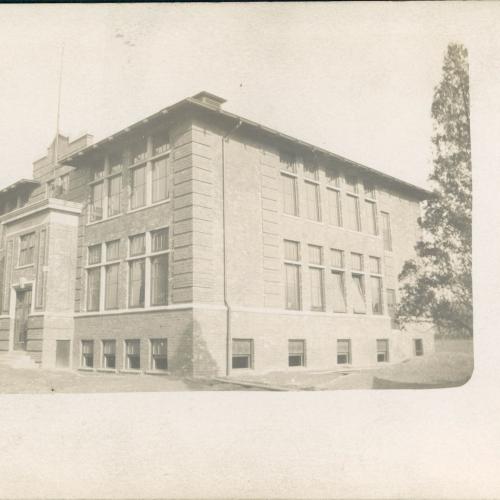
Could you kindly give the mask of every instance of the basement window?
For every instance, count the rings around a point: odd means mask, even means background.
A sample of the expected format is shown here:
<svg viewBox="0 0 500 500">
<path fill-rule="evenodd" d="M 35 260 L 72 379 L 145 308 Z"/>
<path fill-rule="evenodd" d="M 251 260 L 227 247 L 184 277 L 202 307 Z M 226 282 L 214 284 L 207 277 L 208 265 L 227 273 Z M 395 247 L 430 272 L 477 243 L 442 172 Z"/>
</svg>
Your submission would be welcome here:
<svg viewBox="0 0 500 500">
<path fill-rule="evenodd" d="M 84 368 L 93 368 L 94 345 L 94 342 L 90 340 L 83 340 L 81 343 L 82 355 L 81 366 Z"/>
<path fill-rule="evenodd" d="M 116 340 L 106 340 L 102 342 L 103 346 L 103 367 L 107 369 L 116 369 Z"/>
<path fill-rule="evenodd" d="M 249 339 L 234 339 L 232 342 L 232 369 L 248 369 L 253 367 L 253 340 Z"/>
<path fill-rule="evenodd" d="M 389 360 L 389 341 L 386 339 L 380 339 L 378 340 L 377 341 L 377 362 L 388 362 Z"/>
<path fill-rule="evenodd" d="M 424 352 L 423 341 L 422 339 L 414 339 L 415 356 L 423 356 Z"/>
<path fill-rule="evenodd" d="M 125 340 L 126 352 L 126 368 L 130 370 L 140 370 L 140 340 L 138 339 L 136 340 Z"/>
<path fill-rule="evenodd" d="M 151 357 L 152 355 L 151 364 L 151 368 L 154 370 L 168 370 L 168 362 L 167 339 L 151 339 Z"/>
<path fill-rule="evenodd" d="M 288 340 L 288 352 L 289 350 L 288 363 L 289 367 L 301 366 L 305 366 L 305 340 Z"/>
<path fill-rule="evenodd" d="M 348 339 L 337 339 L 337 364 L 351 364 L 351 341 Z"/>
</svg>

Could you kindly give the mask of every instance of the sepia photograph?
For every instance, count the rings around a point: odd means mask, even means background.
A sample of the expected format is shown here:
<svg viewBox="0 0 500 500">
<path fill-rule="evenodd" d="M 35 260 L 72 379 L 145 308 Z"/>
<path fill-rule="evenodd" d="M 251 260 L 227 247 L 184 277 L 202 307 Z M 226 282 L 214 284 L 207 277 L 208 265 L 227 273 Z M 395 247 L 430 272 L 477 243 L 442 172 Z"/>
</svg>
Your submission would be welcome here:
<svg viewBox="0 0 500 500">
<path fill-rule="evenodd" d="M 498 467 L 498 424 L 488 427 L 500 400 L 493 370 L 498 365 L 494 340 L 498 294 L 494 193 L 498 191 L 495 123 L 480 124 L 480 113 L 495 116 L 498 62 L 500 8 L 496 2 L 363 2 L 185 3 L 0 5 L 0 442 L 0 498 L 495 498 L 500 486 L 493 473 Z"/>
<path fill-rule="evenodd" d="M 370 147 L 370 141 L 356 133 L 357 148 L 350 153 L 345 145 L 340 153 L 326 143 L 324 131 L 317 138 L 307 122 L 313 120 L 318 129 L 327 129 L 332 117 L 283 102 L 243 81 L 219 96 L 211 86 L 177 100 L 166 81 L 159 110 L 132 95 L 120 104 L 122 119 L 102 118 L 110 128 L 118 121 L 121 127 L 96 136 L 94 110 L 104 99 L 107 83 L 100 81 L 81 118 L 74 100 L 87 91 L 77 72 L 96 73 L 91 59 L 84 70 L 79 62 L 88 54 L 74 40 L 52 38 L 53 48 L 35 61 L 33 70 L 51 71 L 51 78 L 40 90 L 44 105 L 36 112 L 47 146 L 31 158 L 26 151 L 16 157 L 24 162 L 4 180 L 0 195 L 1 245 L 0 390 L 7 392 L 43 391 L 254 390 L 301 390 L 450 387 L 464 384 L 472 374 L 472 181 L 468 50 L 461 42 L 449 42 L 433 47 L 433 64 L 425 68 L 435 76 L 419 89 L 419 136 L 411 146 L 422 147 L 419 176 L 414 174 L 407 143 L 393 144 L 407 165 L 394 174 L 379 156 L 375 166 L 359 158 L 358 150 Z M 129 25 L 110 27 L 101 35 L 110 45 L 111 57 L 130 57 L 130 68 L 142 75 L 144 60 L 133 52 L 143 38 L 136 20 Z M 302 122 L 309 141 L 272 125 L 283 112 Z M 247 91 L 261 102 L 262 110 L 247 118 L 236 109 Z M 135 82 L 124 79 L 116 90 L 128 95 Z M 2 156 L 12 156 L 9 144 L 3 144 Z M 394 91 L 389 85 L 378 97 Z M 20 114 L 34 126 L 28 112 Z M 352 59 L 351 71 L 361 71 Z"/>
</svg>

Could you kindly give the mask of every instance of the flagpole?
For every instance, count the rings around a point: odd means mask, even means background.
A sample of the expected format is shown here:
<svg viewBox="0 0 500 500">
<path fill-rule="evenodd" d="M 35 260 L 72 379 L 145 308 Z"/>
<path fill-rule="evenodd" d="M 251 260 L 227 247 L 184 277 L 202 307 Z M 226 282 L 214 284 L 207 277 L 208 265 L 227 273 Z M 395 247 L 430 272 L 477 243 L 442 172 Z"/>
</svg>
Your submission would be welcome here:
<svg viewBox="0 0 500 500">
<path fill-rule="evenodd" d="M 61 48 L 59 75 L 57 106 L 56 127 L 56 133 L 54 149 L 54 155 L 53 176 L 55 179 L 56 169 L 58 165 L 59 155 L 59 144 L 60 122 L 60 108 L 61 104 L 62 82 L 63 67 L 64 49 L 64 43 Z"/>
</svg>

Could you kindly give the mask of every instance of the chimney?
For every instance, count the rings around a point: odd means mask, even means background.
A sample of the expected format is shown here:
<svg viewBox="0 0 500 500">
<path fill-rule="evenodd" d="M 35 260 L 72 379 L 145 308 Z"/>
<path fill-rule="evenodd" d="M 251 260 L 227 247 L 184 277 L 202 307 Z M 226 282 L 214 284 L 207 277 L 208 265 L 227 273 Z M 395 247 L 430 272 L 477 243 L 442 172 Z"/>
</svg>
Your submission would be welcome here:
<svg viewBox="0 0 500 500">
<path fill-rule="evenodd" d="M 202 91 L 192 97 L 194 99 L 214 109 L 219 110 L 226 101 L 224 98 L 218 96 L 205 91 Z"/>
</svg>

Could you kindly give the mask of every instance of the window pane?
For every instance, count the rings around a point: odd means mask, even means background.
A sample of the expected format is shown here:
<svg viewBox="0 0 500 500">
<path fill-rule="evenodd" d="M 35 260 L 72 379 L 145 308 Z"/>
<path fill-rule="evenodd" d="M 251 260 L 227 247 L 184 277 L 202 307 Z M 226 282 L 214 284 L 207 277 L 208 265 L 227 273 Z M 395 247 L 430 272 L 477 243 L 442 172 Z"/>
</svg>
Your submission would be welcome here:
<svg viewBox="0 0 500 500">
<path fill-rule="evenodd" d="M 144 139 L 139 142 L 133 145 L 131 149 L 132 163 L 133 164 L 145 159 L 147 155 L 147 144 L 146 139 Z"/>
<path fill-rule="evenodd" d="M 300 295 L 299 282 L 300 278 L 299 275 L 300 271 L 298 266 L 289 264 L 285 264 L 286 283 L 286 287 L 285 291 L 286 299 L 286 309 L 296 310 L 300 309 Z"/>
<path fill-rule="evenodd" d="M 100 294 L 100 275 L 101 271 L 99 267 L 93 269 L 89 269 L 87 275 L 87 311 L 95 311 L 99 310 Z"/>
<path fill-rule="evenodd" d="M 106 279 L 105 302 L 105 309 L 114 309 L 118 308 L 118 300 L 119 278 L 119 264 L 114 265 L 106 267 Z"/>
<path fill-rule="evenodd" d="M 295 261 L 299 261 L 300 259 L 299 248 L 299 243 L 297 242 L 292 241 L 288 240 L 284 240 L 284 252 L 285 260 Z"/>
<path fill-rule="evenodd" d="M 305 182 L 306 191 L 307 213 L 307 217 L 312 220 L 316 221 L 320 221 L 321 217 L 320 213 L 319 186 L 316 184 Z"/>
<path fill-rule="evenodd" d="M 126 353 L 129 355 L 139 355 L 140 353 L 140 340 L 127 340 L 126 343 Z"/>
<path fill-rule="evenodd" d="M 113 340 L 109 340 L 111 341 L 103 341 L 103 353 L 106 354 L 115 354 L 116 352 L 116 342 Z"/>
<path fill-rule="evenodd" d="M 382 281 L 380 277 L 370 276 L 371 286 L 372 310 L 373 314 L 383 314 L 383 310 L 382 287 Z"/>
<path fill-rule="evenodd" d="M 381 339 L 377 340 L 377 362 L 388 362 L 389 360 L 389 349 L 388 340 L 386 339 Z"/>
<path fill-rule="evenodd" d="M 384 246 L 384 250 L 388 251 L 392 251 L 392 237 L 391 233 L 390 214 L 385 212 L 381 212 L 382 223 L 382 227 Z"/>
<path fill-rule="evenodd" d="M 140 369 L 141 364 L 140 363 L 140 340 L 126 340 L 126 368 L 132 370 L 136 370 Z"/>
<path fill-rule="evenodd" d="M 129 303 L 130 307 L 144 307 L 145 274 L 145 263 L 143 259 L 130 262 L 129 273 Z"/>
<path fill-rule="evenodd" d="M 377 235 L 378 233 L 377 220 L 377 216 L 376 203 L 371 201 L 366 200 L 365 203 L 366 212 L 367 228 L 368 233 L 373 235 Z"/>
<path fill-rule="evenodd" d="M 110 217 L 119 214 L 121 211 L 121 198 L 122 180 L 122 176 L 117 176 L 109 179 L 108 190 L 108 217 Z"/>
<path fill-rule="evenodd" d="M 296 173 L 297 171 L 296 159 L 295 159 L 294 155 L 285 152 L 281 152 L 280 155 L 280 164 L 282 170 L 285 170 L 292 173 Z"/>
<path fill-rule="evenodd" d="M 415 353 L 416 356 L 422 356 L 424 353 L 423 343 L 422 339 L 414 339 Z"/>
<path fill-rule="evenodd" d="M 151 258 L 151 305 L 166 305 L 168 301 L 168 254 L 163 254 L 153 258 Z"/>
<path fill-rule="evenodd" d="M 167 158 L 163 158 L 154 162 L 153 161 L 152 172 L 152 201 L 155 202 L 166 199 L 168 196 L 167 171 Z"/>
<path fill-rule="evenodd" d="M 298 207 L 297 180 L 296 178 L 288 175 L 282 174 L 283 192 L 283 210 L 285 214 L 291 215 L 298 216 L 299 212 Z"/>
<path fill-rule="evenodd" d="M 145 253 L 145 236 L 144 234 L 141 234 L 130 237 L 130 256 L 132 256 L 141 255 Z"/>
<path fill-rule="evenodd" d="M 346 186 L 346 190 L 351 192 L 354 193 L 358 193 L 358 181 L 356 177 L 354 176 L 347 175 L 345 178 Z"/>
<path fill-rule="evenodd" d="M 88 368 L 92 368 L 93 366 L 93 341 L 82 341 L 81 345 L 82 349 L 82 358 L 81 363 L 83 367 Z"/>
<path fill-rule="evenodd" d="M 370 256 L 369 259 L 370 272 L 376 274 L 381 274 L 381 269 L 380 262 L 381 262 L 380 258 Z"/>
<path fill-rule="evenodd" d="M 354 196 L 349 195 L 346 197 L 347 203 L 347 228 L 356 231 L 360 231 L 361 227 L 359 209 L 359 199 Z"/>
<path fill-rule="evenodd" d="M 235 354 L 240 354 L 251 355 L 252 349 L 252 341 L 250 340 L 233 340 L 232 343 L 232 353 Z"/>
<path fill-rule="evenodd" d="M 342 226 L 341 211 L 341 203 L 340 192 L 332 189 L 327 190 L 328 197 L 329 219 L 329 223 L 336 226 L 340 227 Z"/>
<path fill-rule="evenodd" d="M 356 271 L 362 271 L 363 269 L 363 257 L 361 254 L 355 253 L 351 253 L 352 265 L 352 269 Z"/>
<path fill-rule="evenodd" d="M 332 249 L 331 252 L 331 266 L 334 267 L 339 268 L 343 268 L 344 266 L 344 252 L 341 250 L 336 249 Z"/>
<path fill-rule="evenodd" d="M 101 220 L 103 216 L 103 182 L 91 186 L 91 198 L 89 206 L 89 216 L 90 222 Z"/>
<path fill-rule="evenodd" d="M 152 353 L 155 355 L 167 355 L 167 340 L 165 339 L 154 339 L 150 342 L 152 342 Z"/>
<path fill-rule="evenodd" d="M 304 340 L 289 340 L 288 343 L 289 353 L 292 354 L 304 354 L 305 351 L 304 346 L 305 343 Z"/>
<path fill-rule="evenodd" d="M 337 364 L 351 364 L 351 357 L 350 340 L 342 340 L 340 338 L 337 342 Z"/>
<path fill-rule="evenodd" d="M 353 292 L 353 309 L 354 313 L 366 313 L 365 293 L 364 286 L 363 278 L 361 275 L 357 275 L 353 274 L 352 276 Z"/>
<path fill-rule="evenodd" d="M 163 132 L 156 134 L 153 138 L 153 154 L 158 155 L 165 152 L 169 150 L 169 140 L 167 132 L 163 130 Z"/>
<path fill-rule="evenodd" d="M 314 245 L 309 245 L 309 261 L 311 264 L 322 265 L 323 263 L 322 251 L 322 247 Z"/>
<path fill-rule="evenodd" d="M 323 269 L 309 268 L 311 279 L 311 310 L 324 310 L 324 300 Z"/>
<path fill-rule="evenodd" d="M 152 252 L 162 251 L 168 249 L 168 228 L 165 228 L 152 232 Z"/>
<path fill-rule="evenodd" d="M 252 340 L 232 340 L 232 369 L 248 368 L 252 368 L 252 350 L 253 352 Z"/>
<path fill-rule="evenodd" d="M 151 341 L 152 363 L 152 369 L 157 370 L 168 370 L 168 360 L 167 339 L 155 339 Z"/>
<path fill-rule="evenodd" d="M 340 176 L 338 171 L 334 168 L 326 168 L 325 171 L 326 179 L 327 183 L 333 186 L 338 187 L 340 186 Z"/>
<path fill-rule="evenodd" d="M 110 172 L 113 173 L 111 174 L 117 173 L 122 171 L 123 162 L 122 158 L 122 154 L 121 152 L 117 152 L 117 153 L 110 154 L 109 159 Z"/>
<path fill-rule="evenodd" d="M 145 171 L 145 167 L 140 167 L 132 170 L 131 202 L 131 207 L 132 209 L 144 206 L 146 202 L 146 194 Z"/>
<path fill-rule="evenodd" d="M 88 264 L 90 265 L 95 264 L 99 264 L 101 261 L 101 244 L 97 244 L 97 245 L 90 246 L 88 249 Z"/>
<path fill-rule="evenodd" d="M 319 176 L 319 170 L 318 166 L 313 163 L 309 162 L 305 162 L 304 167 L 304 177 L 307 178 L 314 180 L 318 180 Z"/>
<path fill-rule="evenodd" d="M 333 307 L 334 312 L 342 313 L 346 312 L 346 301 L 345 292 L 344 273 L 340 272 L 332 272 L 333 286 Z"/>
<path fill-rule="evenodd" d="M 371 198 L 372 199 L 376 199 L 376 191 L 373 182 L 369 181 L 365 181 L 364 184 L 365 197 Z"/>
<path fill-rule="evenodd" d="M 109 261 L 116 260 L 120 258 L 120 240 L 115 240 L 106 243 L 106 260 Z"/>
<path fill-rule="evenodd" d="M 92 176 L 93 180 L 96 180 L 101 178 L 104 177 L 104 165 L 103 163 L 93 168 Z"/>
<path fill-rule="evenodd" d="M 35 233 L 34 232 L 27 234 L 20 236 L 19 259 L 19 266 L 21 266 L 33 264 L 34 260 L 35 240 Z"/>
</svg>

